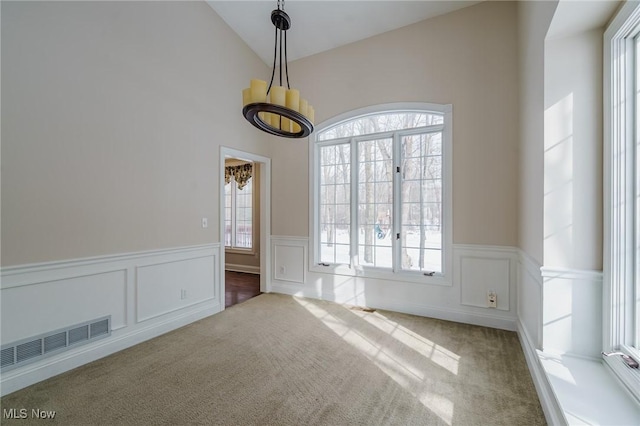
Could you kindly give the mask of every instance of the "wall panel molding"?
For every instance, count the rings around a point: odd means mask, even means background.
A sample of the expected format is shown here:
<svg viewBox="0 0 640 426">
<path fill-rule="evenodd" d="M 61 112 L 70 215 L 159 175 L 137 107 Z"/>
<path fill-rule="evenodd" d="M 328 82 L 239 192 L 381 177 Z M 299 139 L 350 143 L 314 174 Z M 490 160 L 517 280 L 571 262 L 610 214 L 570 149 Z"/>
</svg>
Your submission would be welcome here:
<svg viewBox="0 0 640 426">
<path fill-rule="evenodd" d="M 602 348 L 602 309 L 603 285 L 602 272 L 598 271 L 547 267 L 541 267 L 541 274 L 543 281 L 542 321 L 542 348 L 545 352 L 569 355 L 594 359 L 599 361 Z"/>
<path fill-rule="evenodd" d="M 460 283 L 460 296 L 461 304 L 485 309 L 505 311 L 515 311 L 516 302 L 515 297 L 515 285 L 517 278 L 517 262 L 518 258 L 517 249 L 512 247 L 493 246 L 454 245 L 454 282 Z M 497 308 L 487 308 L 487 295 L 490 290 L 495 291 L 497 295 Z"/>
<path fill-rule="evenodd" d="M 543 283 L 541 272 L 542 265 L 531 256 L 524 251 L 519 249 L 518 252 L 519 257 L 519 261 L 522 266 L 524 271 L 541 287 Z"/>
<path fill-rule="evenodd" d="M 111 336 L 100 340 L 3 373 L 0 380 L 1 394 L 6 394 L 92 361 L 223 310 L 225 301 L 220 288 L 221 281 L 220 244 L 214 244 L 123 254 L 3 268 L 0 272 L 0 280 L 2 345 L 96 318 L 111 315 L 112 319 Z"/>
<path fill-rule="evenodd" d="M 541 277 L 546 278 L 551 278 L 570 279 L 581 280 L 589 282 L 602 282 L 603 278 L 603 272 L 594 270 L 585 270 L 562 268 L 557 268 L 544 266 L 540 268 Z"/>
<path fill-rule="evenodd" d="M 273 262 L 272 269 L 272 284 L 282 283 L 283 284 L 294 284 L 303 285 L 307 282 L 308 260 L 308 238 L 298 237 L 271 236 L 272 257 Z"/>
<path fill-rule="evenodd" d="M 272 291 L 285 294 L 321 299 L 341 303 L 382 309 L 515 331 L 516 327 L 516 292 L 518 248 L 505 246 L 453 245 L 453 278 L 448 286 L 405 280 L 399 275 L 391 279 L 385 277 L 350 275 L 319 270 L 309 266 L 308 237 L 272 236 Z M 486 303 L 486 292 L 489 288 L 498 292 L 498 308 L 487 308 Z M 465 265 L 465 260 L 470 260 L 470 264 Z M 498 272 L 493 271 L 498 265 Z"/>
<path fill-rule="evenodd" d="M 468 306 L 473 306 L 485 309 L 504 311 L 510 311 L 515 310 L 516 301 L 514 297 L 515 291 L 517 264 L 517 249 L 510 247 L 455 245 L 453 253 L 454 261 L 454 282 L 460 283 L 460 304 Z M 494 291 L 498 296 L 496 308 L 487 308 L 487 296 L 489 291 Z"/>
</svg>

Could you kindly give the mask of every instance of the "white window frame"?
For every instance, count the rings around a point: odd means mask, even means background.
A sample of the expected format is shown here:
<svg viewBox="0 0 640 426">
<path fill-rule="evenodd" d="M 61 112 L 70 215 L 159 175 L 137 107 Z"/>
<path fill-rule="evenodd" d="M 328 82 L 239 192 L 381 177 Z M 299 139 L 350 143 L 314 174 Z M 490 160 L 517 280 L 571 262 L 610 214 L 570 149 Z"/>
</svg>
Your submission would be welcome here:
<svg viewBox="0 0 640 426">
<path fill-rule="evenodd" d="M 390 281 L 397 281 L 446 286 L 453 286 L 453 259 L 452 166 L 452 105 L 447 105 L 417 102 L 404 102 L 377 105 L 350 111 L 319 124 L 309 141 L 310 187 L 309 221 L 310 235 L 310 271 L 314 272 L 382 279 Z M 368 115 L 387 113 L 400 113 L 402 112 L 432 113 L 443 115 L 444 121 L 442 128 L 442 203 L 443 213 L 442 236 L 442 272 L 429 276 L 422 272 L 397 269 L 393 270 L 368 266 L 356 266 L 344 264 L 320 264 L 320 255 L 318 247 L 320 239 L 318 206 L 319 158 L 317 150 L 321 146 L 335 141 L 321 141 L 316 138 L 323 131 L 338 124 Z M 401 133 L 422 133 L 425 128 L 383 132 L 384 135 L 390 134 L 396 137 Z M 357 206 L 356 197 L 351 196 L 352 212 Z M 397 209 L 399 197 L 395 188 L 396 196 L 394 196 L 394 209 Z M 361 135 L 349 139 L 358 140 L 362 138 L 369 139 L 371 135 Z M 352 167 L 352 174 L 356 167 Z"/>
<path fill-rule="evenodd" d="M 224 248 L 227 253 L 255 254 L 255 220 L 256 190 L 254 186 L 254 178 L 252 177 L 251 180 L 252 189 L 251 200 L 251 208 L 252 214 L 251 218 L 252 232 L 252 240 L 251 247 L 239 247 L 235 246 L 236 235 L 234 231 L 236 222 L 236 209 L 237 203 L 236 196 L 239 190 L 236 182 L 233 178 L 228 184 L 231 185 L 231 201 L 230 205 L 231 213 L 231 246 L 224 245 Z M 251 162 L 252 166 L 252 175 L 255 173 L 255 164 Z M 222 218 L 226 228 L 226 216 Z M 223 234 L 223 242 L 227 242 L 225 237 Z M 225 189 L 227 184 L 222 187 Z"/>
<path fill-rule="evenodd" d="M 633 199 L 640 186 L 633 164 L 637 161 L 635 145 L 640 134 L 636 120 L 639 104 L 635 92 L 638 88 L 634 39 L 640 30 L 640 9 L 639 2 L 626 2 L 604 33 L 604 153 L 604 210 L 603 307 L 603 352 L 622 352 L 640 361 L 640 344 L 635 323 L 640 313 L 633 300 L 640 291 L 639 275 L 640 265 L 635 264 L 640 255 L 634 247 L 640 222 L 637 218 L 640 208 Z M 603 357 L 605 363 L 634 396 L 640 401 L 640 370 L 628 368 L 620 355 Z"/>
</svg>

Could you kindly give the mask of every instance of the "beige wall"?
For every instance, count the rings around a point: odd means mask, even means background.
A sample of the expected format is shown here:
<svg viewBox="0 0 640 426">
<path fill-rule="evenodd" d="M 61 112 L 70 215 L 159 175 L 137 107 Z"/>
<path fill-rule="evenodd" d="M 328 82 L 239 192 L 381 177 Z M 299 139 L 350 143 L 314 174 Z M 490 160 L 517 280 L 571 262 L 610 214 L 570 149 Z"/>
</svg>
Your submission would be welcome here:
<svg viewBox="0 0 640 426">
<path fill-rule="evenodd" d="M 558 1 L 520 1 L 517 7 L 519 66 L 518 78 L 519 94 L 519 164 L 518 209 L 519 213 L 518 228 L 518 246 L 541 265 L 543 258 L 543 184 L 544 162 L 543 156 L 544 142 L 544 94 L 545 90 L 544 73 L 544 40 L 556 8 Z"/>
<path fill-rule="evenodd" d="M 255 75 L 268 74 L 268 69 L 204 2 L 2 2 L 2 149 L 1 153 L 2 231 L 2 266 L 207 243 L 219 241 L 219 146 L 224 145 L 268 156 L 267 138 L 246 123 L 240 114 L 241 91 Z M 201 217 L 209 217 L 209 228 L 201 229 Z"/>
<path fill-rule="evenodd" d="M 518 158 L 518 106 L 516 24 L 516 5 L 511 2 L 487 2 L 290 63 L 289 69 L 292 85 L 297 86 L 315 107 L 317 123 L 359 107 L 392 102 L 419 101 L 453 105 L 454 243 L 462 243 L 516 246 L 517 242 Z M 273 144 L 274 175 L 273 235 L 308 236 L 308 148 L 307 144 L 279 141 Z"/>
</svg>

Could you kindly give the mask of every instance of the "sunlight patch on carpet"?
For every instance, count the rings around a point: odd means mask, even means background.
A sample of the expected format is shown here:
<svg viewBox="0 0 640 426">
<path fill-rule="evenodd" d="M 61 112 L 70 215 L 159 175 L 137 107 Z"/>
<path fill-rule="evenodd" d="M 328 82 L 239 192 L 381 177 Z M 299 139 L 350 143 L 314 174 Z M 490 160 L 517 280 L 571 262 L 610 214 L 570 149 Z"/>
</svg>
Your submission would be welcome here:
<svg viewBox="0 0 640 426">
<path fill-rule="evenodd" d="M 361 332 L 348 325 L 345 321 L 331 314 L 317 304 L 302 298 L 294 297 L 294 300 L 350 345 L 357 349 L 369 359 L 383 372 L 410 393 L 426 407 L 448 424 L 452 424 L 454 409 L 454 403 L 446 397 L 424 389 L 427 381 L 423 369 L 418 366 L 413 365 L 414 361 L 403 355 L 380 345 L 370 339 Z M 450 373 L 457 374 L 457 364 L 460 357 L 401 326 L 377 313 L 353 312 L 359 317 L 383 333 L 392 337 L 406 346 L 414 353 L 420 353 L 429 361 L 447 369 Z M 366 321 L 363 315 L 378 315 L 374 322 Z"/>
<path fill-rule="evenodd" d="M 433 342 L 405 327 L 387 318 L 379 312 L 369 314 L 361 312 L 353 312 L 360 318 L 396 339 L 398 341 L 422 354 L 436 364 L 444 368 L 455 375 L 458 375 L 458 367 L 460 356 Z"/>
</svg>

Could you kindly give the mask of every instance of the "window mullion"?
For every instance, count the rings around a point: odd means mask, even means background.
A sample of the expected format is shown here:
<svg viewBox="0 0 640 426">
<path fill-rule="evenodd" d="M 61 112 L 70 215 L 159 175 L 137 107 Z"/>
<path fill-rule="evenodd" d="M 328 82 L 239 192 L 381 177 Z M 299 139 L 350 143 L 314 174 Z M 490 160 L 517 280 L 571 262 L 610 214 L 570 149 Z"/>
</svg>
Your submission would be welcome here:
<svg viewBox="0 0 640 426">
<path fill-rule="evenodd" d="M 237 206 L 236 199 L 236 184 L 235 180 L 230 181 L 231 189 L 231 232 L 230 230 L 231 236 L 231 248 L 236 248 L 236 204 Z"/>
<path fill-rule="evenodd" d="M 321 233 L 320 228 L 321 216 L 321 212 L 323 205 L 320 201 L 314 203 L 315 213 L 313 219 L 314 232 L 315 234 L 314 243 L 315 247 L 314 260 L 315 264 L 322 262 L 321 249 Z M 314 149 L 314 162 L 313 169 L 314 189 L 313 200 L 320 200 L 321 188 L 321 144 L 315 144 Z"/>
<path fill-rule="evenodd" d="M 358 166 L 358 145 L 355 138 L 350 138 L 350 162 L 351 182 L 350 189 L 351 193 L 350 198 L 350 220 L 351 224 L 350 229 L 350 267 L 353 268 L 359 265 L 358 248 L 358 231 L 359 227 L 358 218 Z"/>
<path fill-rule="evenodd" d="M 623 227 L 621 235 L 623 255 L 622 259 L 623 265 L 622 298 L 626 301 L 622 305 L 622 344 L 626 346 L 632 346 L 634 312 L 629 301 L 633 298 L 634 258 L 634 228 L 635 222 L 634 213 L 635 201 L 633 196 L 634 188 L 634 163 L 633 158 L 635 133 L 634 122 L 634 108 L 635 98 L 633 90 L 635 86 L 634 71 L 634 52 L 632 40 L 626 40 L 624 44 L 625 53 L 624 58 L 624 91 L 626 100 L 625 105 L 624 136 L 621 140 L 621 152 L 624 156 L 622 174 L 623 182 L 621 186 L 624 210 L 623 215 Z"/>
<path fill-rule="evenodd" d="M 640 152 L 638 149 L 638 143 L 640 140 L 640 124 L 639 115 L 640 111 L 638 105 L 640 102 L 640 95 L 638 91 L 640 87 L 640 35 L 636 34 L 633 40 L 631 49 L 633 57 L 631 68 L 634 99 L 632 103 L 632 119 L 634 124 L 633 133 L 633 138 L 629 144 L 630 151 L 629 151 L 632 161 L 631 170 L 632 180 L 631 184 L 632 188 L 630 196 L 632 203 L 632 211 L 631 220 L 633 227 L 633 254 L 632 259 L 633 277 L 632 281 L 630 310 L 633 317 L 631 324 L 632 334 L 630 341 L 631 345 L 635 348 L 636 354 L 640 353 L 640 221 L 639 217 L 640 213 Z"/>
<path fill-rule="evenodd" d="M 401 234 L 401 223 L 402 219 L 401 202 L 401 184 L 402 179 L 401 172 L 402 162 L 400 138 L 399 132 L 395 132 L 393 135 L 393 163 L 394 167 L 393 180 L 393 219 L 392 224 L 393 233 L 392 237 L 393 269 L 394 272 L 399 272 L 401 269 L 401 245 L 402 247 L 401 240 L 397 236 Z"/>
</svg>

